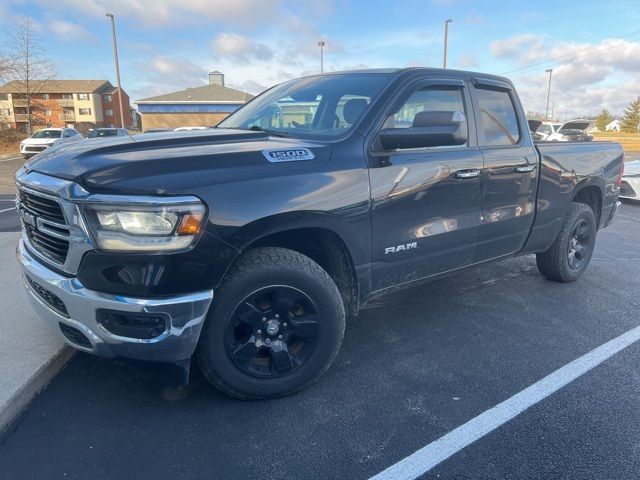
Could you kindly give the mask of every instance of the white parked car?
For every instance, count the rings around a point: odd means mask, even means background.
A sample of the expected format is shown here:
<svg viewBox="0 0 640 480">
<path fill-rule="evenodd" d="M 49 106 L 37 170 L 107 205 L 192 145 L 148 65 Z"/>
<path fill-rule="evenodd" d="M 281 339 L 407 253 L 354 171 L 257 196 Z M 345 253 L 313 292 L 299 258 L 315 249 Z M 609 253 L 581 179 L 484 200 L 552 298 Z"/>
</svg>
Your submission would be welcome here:
<svg viewBox="0 0 640 480">
<path fill-rule="evenodd" d="M 20 143 L 20 151 L 23 157 L 26 159 L 50 147 L 80 140 L 84 138 L 82 134 L 73 128 L 47 128 L 36 131 L 28 138 L 24 140 Z"/>
<path fill-rule="evenodd" d="M 206 130 L 210 128 L 211 127 L 203 126 L 188 126 L 184 127 L 179 127 L 174 129 L 174 131 L 182 131 L 201 130 Z"/>
<path fill-rule="evenodd" d="M 640 160 L 637 160 L 625 163 L 620 193 L 619 197 L 640 200 Z"/>
<path fill-rule="evenodd" d="M 588 141 L 592 141 L 593 137 L 586 132 L 592 126 L 593 121 L 589 120 L 577 119 L 566 122 L 561 125 L 559 129 L 547 137 L 544 141 L 549 141 L 553 142 L 560 141 L 577 142 Z"/>
<path fill-rule="evenodd" d="M 551 135 L 556 133 L 563 126 L 560 123 L 542 122 L 535 132 L 540 135 L 542 141 L 546 141 Z"/>
</svg>

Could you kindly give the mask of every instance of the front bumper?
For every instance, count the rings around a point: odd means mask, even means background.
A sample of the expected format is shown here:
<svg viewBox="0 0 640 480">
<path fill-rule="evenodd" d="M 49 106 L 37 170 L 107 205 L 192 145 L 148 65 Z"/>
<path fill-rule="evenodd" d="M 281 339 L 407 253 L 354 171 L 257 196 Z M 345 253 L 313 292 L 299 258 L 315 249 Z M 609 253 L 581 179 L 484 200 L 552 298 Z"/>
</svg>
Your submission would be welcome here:
<svg viewBox="0 0 640 480">
<path fill-rule="evenodd" d="M 213 297 L 212 290 L 185 295 L 148 299 L 134 298 L 97 292 L 86 289 L 77 279 L 63 276 L 49 269 L 37 261 L 29 252 L 21 239 L 17 248 L 17 256 L 23 270 L 24 282 L 30 302 L 37 313 L 57 330 L 67 343 L 80 350 L 104 357 L 123 357 L 154 361 L 173 362 L 189 358 L 195 350 L 205 318 Z M 152 339 L 133 338 L 115 335 L 106 329 L 97 319 L 97 313 L 102 310 L 114 312 L 151 314 L 166 319 L 166 327 L 163 333 Z M 60 309 L 53 308 L 61 302 Z M 67 316 L 60 310 L 66 310 Z"/>
</svg>

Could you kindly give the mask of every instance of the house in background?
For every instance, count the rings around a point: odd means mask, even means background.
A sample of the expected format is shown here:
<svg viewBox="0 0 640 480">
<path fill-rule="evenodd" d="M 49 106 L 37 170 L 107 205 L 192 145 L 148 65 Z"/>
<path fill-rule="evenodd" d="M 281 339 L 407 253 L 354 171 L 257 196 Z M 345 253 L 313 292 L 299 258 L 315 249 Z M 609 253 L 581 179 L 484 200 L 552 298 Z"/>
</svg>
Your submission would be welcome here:
<svg viewBox="0 0 640 480">
<path fill-rule="evenodd" d="M 68 127 L 84 131 L 92 128 L 121 126 L 118 90 L 107 80 L 50 80 L 46 81 L 34 81 L 37 92 L 31 93 L 31 106 L 32 128 L 55 127 L 59 128 Z M 0 87 L 0 124 L 26 132 L 28 122 L 26 89 L 23 81 L 12 81 Z M 122 101 L 124 109 L 124 127 L 132 125 L 130 101 L 126 92 L 122 91 Z"/>
<path fill-rule="evenodd" d="M 147 98 L 135 101 L 142 118 L 142 129 L 147 130 L 153 128 L 173 128 L 189 126 L 207 126 L 216 125 L 229 115 L 254 97 L 254 95 L 224 86 L 224 76 L 221 72 L 215 71 L 209 74 L 209 84 L 204 86 L 184 89 L 180 91 Z"/>
<path fill-rule="evenodd" d="M 617 118 L 613 120 L 613 121 L 606 125 L 605 130 L 606 131 L 620 132 L 621 124 L 621 120 Z"/>
</svg>

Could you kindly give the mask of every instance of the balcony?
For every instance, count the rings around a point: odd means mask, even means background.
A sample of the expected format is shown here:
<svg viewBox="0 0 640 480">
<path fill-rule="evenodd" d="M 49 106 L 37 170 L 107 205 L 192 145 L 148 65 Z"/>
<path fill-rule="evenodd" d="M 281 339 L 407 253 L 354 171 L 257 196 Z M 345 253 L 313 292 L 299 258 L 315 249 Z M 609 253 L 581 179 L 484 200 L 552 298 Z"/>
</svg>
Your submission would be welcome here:
<svg viewBox="0 0 640 480">
<path fill-rule="evenodd" d="M 28 122 L 29 120 L 29 115 L 25 114 L 16 114 L 14 115 L 15 119 L 15 122 Z"/>
<path fill-rule="evenodd" d="M 76 118 L 74 113 L 69 113 L 71 114 L 60 114 L 60 120 L 65 121 L 75 121 L 75 117 Z"/>
<path fill-rule="evenodd" d="M 74 107 L 74 100 L 72 99 L 59 99 L 58 102 L 59 106 L 62 107 Z"/>
<path fill-rule="evenodd" d="M 13 104 L 14 108 L 19 107 L 27 107 L 28 105 L 28 101 L 27 99 L 13 98 Z"/>
</svg>

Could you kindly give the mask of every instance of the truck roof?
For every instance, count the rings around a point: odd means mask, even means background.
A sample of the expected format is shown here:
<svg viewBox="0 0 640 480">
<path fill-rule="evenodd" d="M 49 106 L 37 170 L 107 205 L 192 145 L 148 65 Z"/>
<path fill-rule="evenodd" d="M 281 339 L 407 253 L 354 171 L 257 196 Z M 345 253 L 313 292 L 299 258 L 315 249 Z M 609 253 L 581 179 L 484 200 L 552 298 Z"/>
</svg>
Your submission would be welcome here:
<svg viewBox="0 0 640 480">
<path fill-rule="evenodd" d="M 407 67 L 405 68 L 382 68 L 360 69 L 330 72 L 326 72 L 321 74 L 309 75 L 309 77 L 328 75 L 361 74 L 394 74 L 398 76 L 413 72 L 419 72 L 430 73 L 441 77 L 446 71 L 446 75 L 452 77 L 469 77 L 484 78 L 504 81 L 512 83 L 507 77 L 479 72 L 461 70 L 425 67 Z"/>
</svg>

